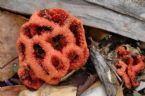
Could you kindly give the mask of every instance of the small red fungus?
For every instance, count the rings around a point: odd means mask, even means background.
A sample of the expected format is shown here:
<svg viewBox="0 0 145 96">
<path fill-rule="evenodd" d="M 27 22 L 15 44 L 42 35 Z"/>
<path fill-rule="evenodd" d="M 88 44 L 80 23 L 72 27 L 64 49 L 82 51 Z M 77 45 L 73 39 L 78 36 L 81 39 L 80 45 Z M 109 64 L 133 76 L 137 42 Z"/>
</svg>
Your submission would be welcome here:
<svg viewBox="0 0 145 96">
<path fill-rule="evenodd" d="M 119 60 L 117 64 L 116 63 L 117 68 L 117 72 L 122 78 L 125 83 L 125 86 L 129 89 L 139 86 L 139 81 L 137 81 L 137 76 L 140 72 L 144 70 L 145 66 L 145 63 L 143 62 L 144 58 L 142 55 L 138 54 L 134 56 L 131 55 L 131 51 L 125 49 L 125 47 L 121 45 L 122 46 L 119 46 L 116 50 L 118 54 Z"/>
</svg>

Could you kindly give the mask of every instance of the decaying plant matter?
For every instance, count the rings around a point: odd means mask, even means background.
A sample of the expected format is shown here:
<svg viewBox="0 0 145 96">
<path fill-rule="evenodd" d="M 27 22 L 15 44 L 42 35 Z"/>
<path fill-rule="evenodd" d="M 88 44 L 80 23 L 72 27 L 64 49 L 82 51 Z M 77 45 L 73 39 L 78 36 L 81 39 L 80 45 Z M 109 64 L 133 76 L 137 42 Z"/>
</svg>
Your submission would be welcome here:
<svg viewBox="0 0 145 96">
<path fill-rule="evenodd" d="M 22 26 L 20 31 L 19 36 L 17 43 L 19 58 L 19 67 L 18 74 L 23 84 L 30 88 L 37 89 L 41 86 L 43 82 L 45 82 L 49 84 L 55 85 L 59 83 L 61 78 L 71 71 L 74 70 L 81 68 L 86 62 L 89 55 L 89 51 L 88 51 L 86 42 L 85 37 L 84 29 L 82 24 L 80 20 L 61 9 L 46 9 L 38 11 L 35 12 L 31 17 L 29 21 Z"/>
<path fill-rule="evenodd" d="M 122 78 L 125 83 L 125 86 L 130 89 L 130 88 L 134 87 L 132 88 L 139 86 L 139 83 L 136 79 L 138 78 L 136 76 L 142 71 L 144 70 L 145 66 L 145 64 L 143 60 L 144 60 L 144 56 L 143 56 L 139 54 L 132 54 L 132 51 L 126 49 L 125 46 L 121 45 L 122 46 L 117 47 L 116 52 L 117 50 L 119 60 L 116 66 L 118 67 L 117 72 Z"/>
<path fill-rule="evenodd" d="M 109 94 L 116 92 L 118 90 L 117 85 L 118 87 L 118 84 L 123 87 L 123 91 L 124 95 L 129 94 L 132 96 L 134 90 L 135 92 L 136 88 L 140 87 L 140 84 L 141 80 L 139 80 L 139 77 L 143 75 L 144 70 L 145 66 L 144 59 L 144 49 L 143 45 L 141 48 L 141 46 L 143 43 L 139 41 L 136 41 L 132 39 L 121 36 L 114 34 L 108 34 L 107 32 L 108 35 L 105 34 L 102 39 L 99 40 L 95 39 L 99 37 L 99 33 L 98 35 L 97 32 L 100 32 L 104 30 L 98 31 L 98 29 L 95 31 L 94 30 L 90 32 L 90 35 L 95 42 L 96 44 L 93 43 L 91 39 L 90 43 L 91 41 L 91 45 L 95 45 L 93 47 L 91 46 L 89 47 L 92 61 L 95 66 L 99 66 L 97 70 L 96 70 L 100 79 L 105 86 L 104 86 L 106 90 L 107 96 L 111 96 L 113 95 L 107 95 Z M 113 76 L 109 75 L 107 71 L 110 70 L 115 74 L 115 78 L 116 77 L 118 82 L 114 82 L 114 80 L 110 82 L 111 79 L 113 79 Z M 105 61 L 105 63 L 101 62 L 102 63 L 97 62 L 102 60 L 102 57 Z M 113 84 L 114 86 L 110 88 L 111 87 L 106 87 L 106 85 L 109 86 L 109 84 Z M 105 68 L 106 70 L 106 66 L 105 66 L 106 64 L 108 68 L 109 66 L 109 69 L 104 71 Z M 115 87 L 116 85 L 116 89 L 115 91 L 111 88 Z M 97 49 L 94 51 L 92 51 L 93 48 Z M 96 54 L 100 54 L 101 58 Z M 102 80 L 102 78 L 106 78 L 106 79 Z M 112 91 L 107 91 L 110 89 Z M 97 36 L 92 35 L 94 34 Z M 89 29 L 90 28 L 86 29 L 89 30 Z M 96 34 L 94 33 L 95 32 L 96 32 Z M 111 77 L 109 78 L 106 77 Z M 144 88 L 143 86 L 142 89 Z M 94 58 L 95 57 L 97 58 Z M 103 71 L 105 72 L 102 72 Z M 103 77 L 100 77 L 101 76 Z"/>
<path fill-rule="evenodd" d="M 110 69 L 102 55 L 100 53 L 98 49 L 97 48 L 97 43 L 95 42 L 91 39 L 90 39 L 92 44 L 90 46 L 90 51 L 91 59 L 94 65 L 97 72 L 99 78 L 103 84 L 105 88 L 106 92 L 108 96 L 115 96 L 116 92 L 117 92 L 115 84 L 114 84 L 111 82 L 110 82 L 108 78 L 112 78 L 111 75 Z M 108 76 L 109 74 L 110 76 L 111 77 Z"/>
</svg>

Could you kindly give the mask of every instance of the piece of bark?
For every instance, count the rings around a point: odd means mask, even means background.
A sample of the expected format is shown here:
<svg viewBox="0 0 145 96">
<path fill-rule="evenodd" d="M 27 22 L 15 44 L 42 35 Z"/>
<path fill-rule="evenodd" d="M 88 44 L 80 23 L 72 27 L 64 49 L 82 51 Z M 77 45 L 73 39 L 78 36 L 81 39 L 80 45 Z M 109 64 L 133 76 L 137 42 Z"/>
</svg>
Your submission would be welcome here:
<svg viewBox="0 0 145 96">
<path fill-rule="evenodd" d="M 73 75 L 64 81 L 59 84 L 62 85 L 72 85 L 77 87 L 77 96 L 79 96 L 87 89 L 97 80 L 97 74 L 92 74 L 88 73 L 88 71 L 80 69 L 81 70 L 76 71 Z"/>
<path fill-rule="evenodd" d="M 18 94 L 23 90 L 27 90 L 25 89 L 27 88 L 22 85 L 15 85 L 17 86 L 12 86 L 0 87 L 0 96 L 18 96 Z"/>
<path fill-rule="evenodd" d="M 24 17 L 17 15 L 4 11 L 0 11 L 0 22 L 1 20 L 0 25 L 0 81 L 3 81 L 8 79 L 14 75 L 16 73 L 13 70 L 13 64 L 14 64 L 18 63 L 17 56 L 16 42 L 18 34 L 18 32 L 20 28 L 21 25 L 25 22 L 26 22 L 26 19 Z"/>
<path fill-rule="evenodd" d="M 107 96 L 106 92 L 105 94 L 105 89 L 104 88 L 100 81 L 96 81 L 93 85 L 86 90 L 81 96 Z"/>
<path fill-rule="evenodd" d="M 98 6 L 95 4 L 93 4 L 89 3 L 84 0 L 12 0 L 0 0 L 0 7 L 6 9 L 23 14 L 31 15 L 35 10 L 47 8 L 52 8 L 56 7 L 63 8 L 71 13 L 76 16 L 77 16 L 82 19 L 85 25 L 102 29 L 118 34 L 124 36 L 137 40 L 145 41 L 144 35 L 142 34 L 145 34 L 145 22 L 142 21 L 131 17 L 126 15 L 120 14 L 111 10 Z"/>
<path fill-rule="evenodd" d="M 92 40 L 90 47 L 90 51 L 91 59 L 96 69 L 98 76 L 105 88 L 106 92 L 108 96 L 115 96 L 116 92 L 117 92 L 116 85 L 111 82 L 110 83 L 110 78 L 112 78 L 111 71 L 112 71 L 110 67 L 108 65 L 103 57 L 100 53 L 98 49 L 96 48 L 97 44 L 97 43 Z"/>
<path fill-rule="evenodd" d="M 77 92 L 77 96 L 79 96 L 91 86 L 96 80 L 96 76 L 94 75 L 90 75 L 83 85 L 79 85 L 78 88 Z"/>
<path fill-rule="evenodd" d="M 99 5 L 110 9 L 121 13 L 124 14 L 137 18 L 137 19 L 145 21 L 145 0 L 114 0 L 116 1 L 112 0 L 86 0 L 86 1 Z"/>
</svg>

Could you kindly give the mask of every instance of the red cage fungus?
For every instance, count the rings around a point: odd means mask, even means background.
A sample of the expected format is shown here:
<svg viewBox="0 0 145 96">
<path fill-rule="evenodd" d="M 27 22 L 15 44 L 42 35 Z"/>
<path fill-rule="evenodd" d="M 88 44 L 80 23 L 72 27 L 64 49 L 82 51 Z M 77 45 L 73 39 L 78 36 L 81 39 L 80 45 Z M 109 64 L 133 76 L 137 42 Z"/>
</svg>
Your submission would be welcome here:
<svg viewBox="0 0 145 96">
<path fill-rule="evenodd" d="M 18 74 L 23 84 L 30 88 L 37 89 L 43 84 L 43 82 L 54 85 L 59 83 L 61 78 L 66 75 L 69 71 L 74 70 L 76 70 L 82 67 L 86 62 L 89 55 L 89 53 L 86 42 L 84 29 L 82 24 L 79 19 L 71 15 L 62 9 L 55 8 L 53 9 L 46 9 L 38 11 L 35 12 L 31 17 L 29 21 L 22 25 L 21 29 L 20 30 L 18 39 L 17 43 L 19 60 L 19 67 Z"/>
<path fill-rule="evenodd" d="M 145 63 L 143 62 L 144 58 L 143 56 L 139 54 L 135 55 L 132 56 L 131 53 L 131 51 L 127 50 L 126 49 L 124 46 L 120 46 L 116 49 L 118 54 L 119 60 L 117 64 L 116 63 L 117 68 L 117 72 L 119 75 L 120 76 L 121 76 L 124 82 L 126 87 L 129 89 L 139 86 L 139 81 L 137 81 L 137 76 L 140 72 L 144 70 L 145 66 Z"/>
</svg>

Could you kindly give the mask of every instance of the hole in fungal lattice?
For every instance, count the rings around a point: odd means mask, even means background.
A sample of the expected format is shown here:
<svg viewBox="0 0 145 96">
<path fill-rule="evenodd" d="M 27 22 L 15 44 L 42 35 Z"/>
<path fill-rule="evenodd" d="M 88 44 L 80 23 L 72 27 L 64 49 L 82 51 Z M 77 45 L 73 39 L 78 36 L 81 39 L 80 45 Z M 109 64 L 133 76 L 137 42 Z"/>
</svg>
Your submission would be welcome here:
<svg viewBox="0 0 145 96">
<path fill-rule="evenodd" d="M 57 81 L 60 79 L 56 77 L 53 77 L 52 80 Z"/>
<path fill-rule="evenodd" d="M 116 65 L 117 69 L 123 68 L 122 67 L 117 65 L 117 67 Z"/>
<path fill-rule="evenodd" d="M 43 59 L 45 55 L 45 52 L 42 47 L 38 44 L 35 44 L 33 45 L 35 57 L 39 59 Z"/>
<path fill-rule="evenodd" d="M 23 60 L 25 57 L 25 51 L 26 49 L 24 43 L 20 43 L 19 48 L 20 52 L 21 52 Z"/>
<path fill-rule="evenodd" d="M 62 35 L 58 35 L 54 37 L 50 40 L 47 41 L 51 43 L 51 44 L 54 48 L 55 49 L 61 51 L 67 44 L 66 38 Z"/>
<path fill-rule="evenodd" d="M 27 37 L 32 38 L 31 29 L 30 30 L 29 26 L 26 26 L 24 29 L 24 35 L 29 36 Z"/>
<path fill-rule="evenodd" d="M 63 69 L 63 65 L 62 62 L 58 57 L 52 56 L 51 61 L 52 63 L 56 69 L 56 70 L 60 70 Z"/>
<path fill-rule="evenodd" d="M 79 24 L 75 21 L 74 20 L 70 26 L 70 29 L 72 33 L 73 33 L 76 40 L 76 43 L 79 47 L 80 45 L 80 39 L 79 32 L 80 24 Z"/>
<path fill-rule="evenodd" d="M 59 9 L 55 9 L 51 10 L 43 9 L 45 10 L 42 10 L 39 12 L 39 16 L 47 19 L 54 22 L 59 24 L 60 25 L 64 25 L 65 20 L 68 18 L 68 14 L 63 10 Z"/>
<path fill-rule="evenodd" d="M 51 32 L 52 31 L 52 27 L 46 26 L 36 26 L 35 31 L 36 29 L 36 34 L 40 35 L 44 32 Z"/>
<path fill-rule="evenodd" d="M 68 55 L 69 61 L 70 59 L 70 63 L 75 63 L 79 58 L 79 56 L 75 51 L 71 51 Z"/>
<path fill-rule="evenodd" d="M 35 35 L 40 35 L 44 32 L 51 32 L 53 30 L 52 27 L 48 26 L 41 26 L 34 24 L 30 24 L 30 25 L 25 27 L 24 30 L 24 35 L 25 35 L 30 38 L 31 38 Z"/>
</svg>

